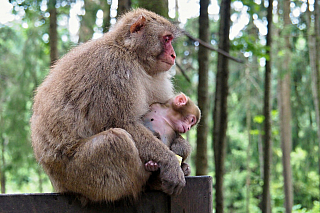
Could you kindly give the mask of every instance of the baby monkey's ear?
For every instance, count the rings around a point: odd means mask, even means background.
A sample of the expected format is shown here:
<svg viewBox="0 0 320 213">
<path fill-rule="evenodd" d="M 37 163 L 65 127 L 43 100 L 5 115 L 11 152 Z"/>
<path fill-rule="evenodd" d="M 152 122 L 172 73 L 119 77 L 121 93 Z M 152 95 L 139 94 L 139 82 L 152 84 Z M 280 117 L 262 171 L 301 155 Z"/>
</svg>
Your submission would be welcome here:
<svg viewBox="0 0 320 213">
<path fill-rule="evenodd" d="M 134 24 L 131 25 L 130 29 L 130 33 L 141 33 L 145 25 L 146 19 L 143 15 L 141 15 Z"/>
<path fill-rule="evenodd" d="M 187 104 L 188 100 L 187 96 L 184 94 L 182 93 L 178 95 L 174 98 L 174 104 L 178 107 L 179 107 L 183 106 Z"/>
</svg>

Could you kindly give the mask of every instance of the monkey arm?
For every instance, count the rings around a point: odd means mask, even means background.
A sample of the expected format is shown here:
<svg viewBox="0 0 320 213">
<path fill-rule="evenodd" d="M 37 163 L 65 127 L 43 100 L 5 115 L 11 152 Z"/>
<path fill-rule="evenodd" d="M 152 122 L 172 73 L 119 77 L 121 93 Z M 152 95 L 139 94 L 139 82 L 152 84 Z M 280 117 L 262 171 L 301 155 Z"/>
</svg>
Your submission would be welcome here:
<svg viewBox="0 0 320 213">
<path fill-rule="evenodd" d="M 189 142 L 183 138 L 180 134 L 177 134 L 177 136 L 173 141 L 170 146 L 170 149 L 175 153 L 179 155 L 183 158 L 183 161 L 187 160 L 186 159 L 190 154 L 192 150 L 192 148 Z"/>
<path fill-rule="evenodd" d="M 135 122 L 130 124 L 126 124 L 123 128 L 131 135 L 135 143 L 137 148 L 140 152 L 139 153 L 141 160 L 145 162 L 149 160 L 152 160 L 156 162 L 166 161 L 166 160 L 170 161 L 174 158 L 174 164 L 179 164 L 177 159 L 176 158 L 174 153 L 162 142 L 148 129 L 142 124 L 139 122 Z"/>
<path fill-rule="evenodd" d="M 181 168 L 185 176 L 189 176 L 191 174 L 191 170 L 190 166 L 186 163 L 184 162 L 186 159 L 190 154 L 192 150 L 192 148 L 189 142 L 183 138 L 180 134 L 176 134 L 176 137 L 171 144 L 170 148 L 173 152 L 182 157 L 182 159 Z"/>
</svg>

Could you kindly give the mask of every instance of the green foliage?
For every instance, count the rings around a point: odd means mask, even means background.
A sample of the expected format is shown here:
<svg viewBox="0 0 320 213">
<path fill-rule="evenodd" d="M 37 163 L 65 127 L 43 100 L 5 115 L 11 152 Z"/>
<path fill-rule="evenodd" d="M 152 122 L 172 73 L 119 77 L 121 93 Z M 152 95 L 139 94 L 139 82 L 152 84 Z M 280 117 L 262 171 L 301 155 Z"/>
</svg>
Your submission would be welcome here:
<svg viewBox="0 0 320 213">
<path fill-rule="evenodd" d="M 291 212 L 296 213 L 318 213 L 320 208 L 320 202 L 318 201 L 314 201 L 313 204 L 313 208 L 309 210 L 307 208 L 303 208 L 301 204 L 296 205 L 293 207 L 293 211 Z"/>
<path fill-rule="evenodd" d="M 47 21 L 44 17 L 44 11 L 39 10 L 41 1 L 13 1 L 14 6 L 13 13 L 25 12 L 21 20 L 11 24 L 11 28 L 4 26 L 0 26 L 0 81 L 1 85 L 0 94 L 0 120 L 2 127 L 0 130 L 0 139 L 8 143 L 1 143 L 5 150 L 4 156 L 6 161 L 4 166 L 2 161 L 0 165 L 5 172 L 7 180 L 7 192 L 25 192 L 36 191 L 40 192 L 44 189 L 47 191 L 53 191 L 48 179 L 43 173 L 34 159 L 31 145 L 29 121 L 31 116 L 32 106 L 32 99 L 35 89 L 46 75 L 49 69 L 49 48 L 43 36 L 48 33 L 48 26 Z"/>
</svg>

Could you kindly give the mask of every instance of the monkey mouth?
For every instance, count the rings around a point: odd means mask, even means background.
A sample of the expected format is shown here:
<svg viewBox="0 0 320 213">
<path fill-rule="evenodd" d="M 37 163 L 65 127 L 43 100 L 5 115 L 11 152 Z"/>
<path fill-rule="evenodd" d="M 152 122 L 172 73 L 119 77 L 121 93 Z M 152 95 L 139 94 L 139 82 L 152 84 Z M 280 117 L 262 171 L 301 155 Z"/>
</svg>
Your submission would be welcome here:
<svg viewBox="0 0 320 213">
<path fill-rule="evenodd" d="M 173 66 L 175 64 L 175 60 L 170 61 L 166 61 L 162 60 L 164 61 L 160 61 L 171 66 Z"/>
<path fill-rule="evenodd" d="M 179 132 L 182 133 L 186 133 L 187 132 L 185 127 L 183 126 L 185 125 L 181 125 L 179 129 Z"/>
</svg>

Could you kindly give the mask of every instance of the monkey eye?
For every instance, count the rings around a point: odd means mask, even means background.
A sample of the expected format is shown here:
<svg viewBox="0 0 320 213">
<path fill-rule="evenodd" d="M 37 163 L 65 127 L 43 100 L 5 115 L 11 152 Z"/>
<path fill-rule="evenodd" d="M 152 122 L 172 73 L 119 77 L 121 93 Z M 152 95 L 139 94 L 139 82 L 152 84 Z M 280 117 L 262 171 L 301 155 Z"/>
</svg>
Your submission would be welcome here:
<svg viewBox="0 0 320 213">
<path fill-rule="evenodd" d="M 194 117 L 193 115 L 189 117 L 189 121 L 191 125 L 193 125 L 197 122 L 196 121 L 195 115 Z"/>
</svg>

